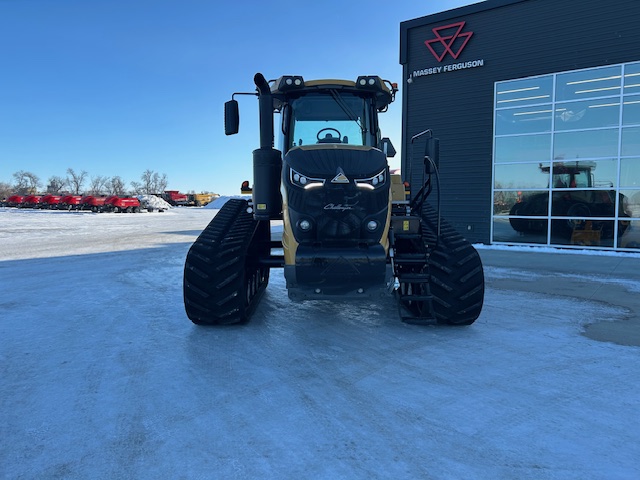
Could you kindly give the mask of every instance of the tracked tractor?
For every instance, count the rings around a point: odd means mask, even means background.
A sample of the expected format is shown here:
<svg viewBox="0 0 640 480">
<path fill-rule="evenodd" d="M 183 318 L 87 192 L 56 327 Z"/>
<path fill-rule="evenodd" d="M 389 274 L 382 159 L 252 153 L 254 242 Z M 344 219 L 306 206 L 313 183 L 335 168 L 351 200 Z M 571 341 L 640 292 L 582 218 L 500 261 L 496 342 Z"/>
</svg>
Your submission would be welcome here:
<svg viewBox="0 0 640 480">
<path fill-rule="evenodd" d="M 378 117 L 394 100 L 398 86 L 376 76 L 359 76 L 356 81 L 334 80 L 308 81 L 299 76 L 284 76 L 268 82 L 261 73 L 254 76 L 256 92 L 244 94 L 258 97 L 260 126 L 260 147 L 253 151 L 253 182 L 250 199 L 230 199 L 191 246 L 186 258 L 183 287 L 186 314 L 194 323 L 202 325 L 241 323 L 249 319 L 267 286 L 271 268 L 283 268 L 289 298 L 293 301 L 379 301 L 383 296 L 396 296 L 400 317 L 408 323 L 462 325 L 474 323 L 481 311 L 484 294 L 484 275 L 479 255 L 473 247 L 440 216 L 438 202 L 425 201 L 437 184 L 437 141 L 425 134 L 427 150 L 420 168 L 424 170 L 424 184 L 408 190 L 400 175 L 391 175 L 386 157 L 396 154 L 390 140 L 381 136 Z M 225 106 L 225 134 L 230 135 L 239 132 L 239 110 L 235 92 Z M 271 239 L 270 220 L 283 220 L 282 239 Z M 280 148 L 274 148 L 274 112 L 279 114 Z"/>
</svg>

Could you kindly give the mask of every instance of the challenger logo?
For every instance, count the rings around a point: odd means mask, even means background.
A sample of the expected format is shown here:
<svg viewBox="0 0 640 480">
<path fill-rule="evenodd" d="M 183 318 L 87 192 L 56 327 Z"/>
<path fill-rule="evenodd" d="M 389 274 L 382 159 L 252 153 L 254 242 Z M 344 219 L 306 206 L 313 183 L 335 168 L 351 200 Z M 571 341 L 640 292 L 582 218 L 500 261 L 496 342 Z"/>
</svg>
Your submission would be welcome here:
<svg viewBox="0 0 640 480">
<path fill-rule="evenodd" d="M 349 210 L 353 210 L 353 209 L 355 205 L 341 204 L 335 204 L 331 203 L 324 206 L 324 210 L 328 210 L 341 211 L 343 212 Z"/>
<path fill-rule="evenodd" d="M 453 59 L 457 59 L 471 38 L 474 32 L 469 32 L 461 33 L 466 22 L 462 21 L 456 23 L 433 28 L 432 31 L 436 38 L 424 42 L 427 47 L 438 61 L 442 62 L 448 53 Z"/>
<path fill-rule="evenodd" d="M 347 184 L 349 183 L 349 179 L 347 178 L 343 172 L 339 172 L 331 181 L 331 183 L 343 184 Z"/>
</svg>

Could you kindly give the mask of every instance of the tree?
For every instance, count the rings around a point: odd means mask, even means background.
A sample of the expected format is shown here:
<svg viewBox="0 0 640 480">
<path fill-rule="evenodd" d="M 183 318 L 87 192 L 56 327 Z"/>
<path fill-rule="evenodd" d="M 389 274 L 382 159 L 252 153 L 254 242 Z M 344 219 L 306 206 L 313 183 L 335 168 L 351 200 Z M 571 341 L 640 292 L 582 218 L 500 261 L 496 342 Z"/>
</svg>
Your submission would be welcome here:
<svg viewBox="0 0 640 480">
<path fill-rule="evenodd" d="M 13 187 L 8 183 L 4 182 L 0 182 L 0 199 L 4 199 L 8 197 L 12 194 L 13 190 Z"/>
<path fill-rule="evenodd" d="M 51 176 L 48 181 L 46 189 L 47 193 L 56 194 L 60 193 L 67 185 L 67 180 L 59 176 Z"/>
<path fill-rule="evenodd" d="M 72 168 L 67 168 L 67 181 L 72 190 L 74 194 L 79 195 L 82 190 L 82 188 L 87 176 L 87 172 L 83 170 L 79 173 L 76 173 Z"/>
<path fill-rule="evenodd" d="M 161 175 L 158 173 L 148 169 L 141 174 L 141 182 L 132 181 L 131 184 L 132 188 L 136 194 L 158 194 L 166 190 L 168 182 L 166 173 Z"/>
<path fill-rule="evenodd" d="M 112 178 L 108 180 L 107 185 L 107 193 L 110 195 L 125 195 L 125 184 L 121 177 L 117 176 L 113 176 Z"/>
<path fill-rule="evenodd" d="M 141 182 L 131 181 L 130 184 L 134 195 L 140 195 L 144 194 L 142 186 L 140 183 Z"/>
<path fill-rule="evenodd" d="M 99 176 L 91 177 L 89 190 L 88 194 L 96 196 L 97 195 L 102 195 L 108 190 L 108 186 L 110 181 L 107 177 L 98 175 Z"/>
<path fill-rule="evenodd" d="M 36 194 L 41 184 L 38 176 L 30 172 L 22 171 L 17 171 L 13 175 L 15 181 L 14 190 L 16 194 L 24 195 L 27 194 Z"/>
</svg>

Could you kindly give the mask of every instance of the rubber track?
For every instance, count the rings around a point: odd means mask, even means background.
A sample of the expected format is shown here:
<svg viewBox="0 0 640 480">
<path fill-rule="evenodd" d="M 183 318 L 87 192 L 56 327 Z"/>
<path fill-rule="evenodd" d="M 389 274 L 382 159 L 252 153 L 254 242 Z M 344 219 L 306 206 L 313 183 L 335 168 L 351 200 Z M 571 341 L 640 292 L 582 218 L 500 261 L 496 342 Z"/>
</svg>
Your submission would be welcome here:
<svg viewBox="0 0 640 480">
<path fill-rule="evenodd" d="M 484 277 L 482 264 L 479 255 L 473 246 L 447 222 L 441 218 L 440 238 L 437 245 L 431 252 L 429 266 L 429 271 L 431 275 L 430 290 L 433 297 L 433 308 L 437 322 L 442 324 L 457 325 L 470 325 L 477 319 L 481 312 L 484 298 Z M 437 224 L 437 213 L 430 205 L 424 204 L 422 226 L 424 238 L 433 237 Z"/>
<path fill-rule="evenodd" d="M 186 257 L 183 286 L 184 301 L 186 314 L 194 323 L 204 325 L 233 324 L 247 321 L 266 287 L 268 277 L 261 285 L 257 293 L 248 305 L 246 298 L 246 287 L 247 274 L 251 269 L 252 259 L 248 253 L 258 225 L 251 214 L 247 212 L 247 201 L 238 199 L 230 199 L 221 209 L 192 245 Z"/>
</svg>

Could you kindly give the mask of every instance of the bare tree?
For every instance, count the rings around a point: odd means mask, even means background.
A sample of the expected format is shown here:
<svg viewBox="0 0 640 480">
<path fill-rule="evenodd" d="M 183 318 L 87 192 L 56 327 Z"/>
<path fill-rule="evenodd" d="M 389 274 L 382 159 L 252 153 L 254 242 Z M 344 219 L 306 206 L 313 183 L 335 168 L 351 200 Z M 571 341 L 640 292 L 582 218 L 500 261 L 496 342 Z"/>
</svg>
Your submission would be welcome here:
<svg viewBox="0 0 640 480">
<path fill-rule="evenodd" d="M 153 182 L 154 172 L 148 169 L 143 172 L 141 177 L 142 183 L 141 187 L 144 194 L 158 193 L 160 192 L 152 191 L 154 187 Z M 157 172 L 155 175 L 157 176 Z"/>
<path fill-rule="evenodd" d="M 163 173 L 160 177 L 157 173 L 155 174 L 154 175 L 154 182 L 155 192 L 153 193 L 160 193 L 164 192 L 167 188 L 168 184 L 168 179 L 166 173 Z"/>
<path fill-rule="evenodd" d="M 41 185 L 40 181 L 38 176 L 30 172 L 22 171 L 17 171 L 13 175 L 15 181 L 14 190 L 17 194 L 25 195 L 23 194 L 32 194 L 36 193 Z"/>
<path fill-rule="evenodd" d="M 4 182 L 0 182 L 0 199 L 5 199 L 11 195 L 13 191 L 13 187 L 8 183 Z"/>
<path fill-rule="evenodd" d="M 87 176 L 87 172 L 83 170 L 79 173 L 75 172 L 72 168 L 67 168 L 67 181 L 72 190 L 74 194 L 78 195 L 82 191 L 83 185 L 85 181 Z"/>
<path fill-rule="evenodd" d="M 125 184 L 122 178 L 118 176 L 114 176 L 108 180 L 107 187 L 107 193 L 110 195 L 125 195 Z"/>
<path fill-rule="evenodd" d="M 102 195 L 108 190 L 108 186 L 110 181 L 107 177 L 98 175 L 99 176 L 91 177 L 89 191 L 88 193 L 91 195 Z"/>
<path fill-rule="evenodd" d="M 144 194 L 143 189 L 143 188 L 140 182 L 132 181 L 130 183 L 132 191 L 134 195 L 140 195 Z"/>
<path fill-rule="evenodd" d="M 131 185 L 134 191 L 138 194 L 157 194 L 161 193 L 166 189 L 168 182 L 166 173 L 161 175 L 157 172 L 147 169 L 141 176 L 141 182 L 132 181 Z"/>
<path fill-rule="evenodd" d="M 60 193 L 67 185 L 67 179 L 63 178 L 59 176 L 51 176 L 48 181 L 46 189 L 47 193 L 56 194 Z"/>
</svg>

